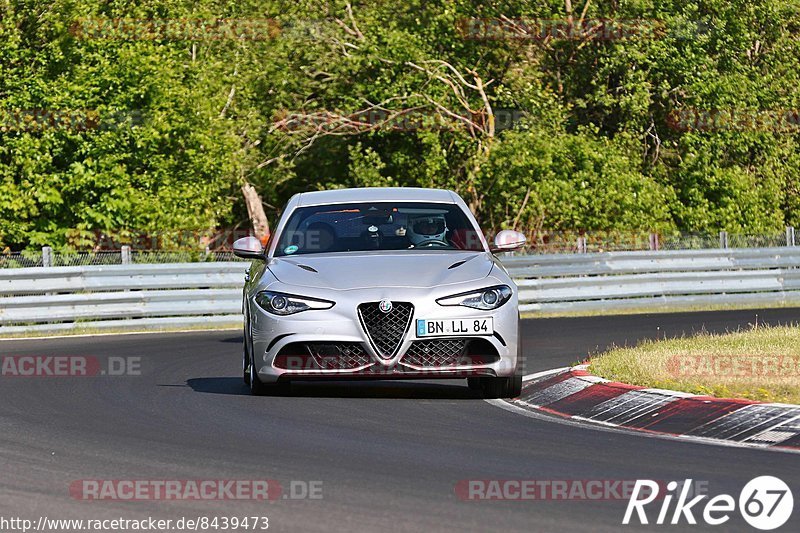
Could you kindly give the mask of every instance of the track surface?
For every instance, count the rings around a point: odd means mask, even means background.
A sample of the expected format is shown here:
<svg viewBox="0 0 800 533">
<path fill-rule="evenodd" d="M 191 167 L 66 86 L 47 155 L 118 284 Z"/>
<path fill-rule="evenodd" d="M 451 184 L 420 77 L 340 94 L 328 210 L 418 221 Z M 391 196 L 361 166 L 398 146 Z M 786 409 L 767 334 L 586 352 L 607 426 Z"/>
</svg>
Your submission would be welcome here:
<svg viewBox="0 0 800 533">
<path fill-rule="evenodd" d="M 464 502 L 455 497 L 454 484 L 465 479 L 631 480 L 639 478 L 707 481 L 710 494 L 738 494 L 747 481 L 759 475 L 778 475 L 795 490 L 795 513 L 784 529 L 800 531 L 800 461 L 797 455 L 678 442 L 569 426 L 518 416 L 480 400 L 461 382 L 401 382 L 312 383 L 295 385 L 294 397 L 250 397 L 239 376 L 241 337 L 230 331 L 0 342 L 1 355 L 141 356 L 142 376 L 81 378 L 0 378 L 0 517 L 125 518 L 268 515 L 274 531 L 496 531 L 617 531 L 625 508 L 625 501 L 578 501 Z M 701 330 L 724 331 L 754 323 L 756 311 L 531 320 L 523 321 L 527 373 L 567 365 L 611 344 L 631 344 L 641 339 L 676 335 Z M 242 501 L 200 502 L 84 502 L 71 499 L 68 488 L 72 480 L 89 479 L 261 479 L 323 481 L 323 500 L 264 502 Z M 757 311 L 759 323 L 799 322 L 799 309 Z M 749 530 L 736 514 L 716 531 Z M 678 528 L 649 526 L 653 529 L 687 530 L 686 524 Z"/>
</svg>

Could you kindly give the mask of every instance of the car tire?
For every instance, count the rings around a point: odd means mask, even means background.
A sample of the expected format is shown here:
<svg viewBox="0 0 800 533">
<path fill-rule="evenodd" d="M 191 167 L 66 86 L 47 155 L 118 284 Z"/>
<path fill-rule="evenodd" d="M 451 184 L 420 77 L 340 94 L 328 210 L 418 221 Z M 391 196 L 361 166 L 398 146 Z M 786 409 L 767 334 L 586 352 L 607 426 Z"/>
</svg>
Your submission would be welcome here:
<svg viewBox="0 0 800 533">
<path fill-rule="evenodd" d="M 262 396 L 268 393 L 267 389 L 263 383 L 259 378 L 255 369 L 255 365 L 252 356 L 250 357 L 249 372 L 249 377 L 248 382 L 251 394 L 251 395 L 256 396 Z"/>
<path fill-rule="evenodd" d="M 255 365 L 252 356 L 250 360 L 249 383 L 251 395 L 258 396 L 263 396 L 267 395 L 276 396 L 281 396 L 288 395 L 291 391 L 291 383 L 288 381 L 283 381 L 266 384 L 261 381 L 255 369 Z"/>
<path fill-rule="evenodd" d="M 501 398 L 505 389 L 505 384 L 508 378 L 480 378 L 480 384 L 482 395 L 485 399 L 490 399 Z"/>
<path fill-rule="evenodd" d="M 249 340 L 247 334 L 247 325 L 245 325 L 243 337 L 243 346 L 242 353 L 243 351 L 242 359 L 243 379 L 244 383 L 249 386 L 251 382 L 250 377 L 250 359 Z"/>
<path fill-rule="evenodd" d="M 520 373 L 507 378 L 480 378 L 480 385 L 483 397 L 487 399 L 508 398 L 518 397 L 521 393 L 522 377 Z"/>
<path fill-rule="evenodd" d="M 522 386 L 522 374 L 516 374 L 508 379 L 507 388 L 505 398 L 515 398 L 521 396 Z"/>
<path fill-rule="evenodd" d="M 481 382 L 481 378 L 473 377 L 469 377 L 471 378 L 467 378 L 467 384 L 469 389 L 471 390 L 478 391 L 482 390 Z"/>
</svg>

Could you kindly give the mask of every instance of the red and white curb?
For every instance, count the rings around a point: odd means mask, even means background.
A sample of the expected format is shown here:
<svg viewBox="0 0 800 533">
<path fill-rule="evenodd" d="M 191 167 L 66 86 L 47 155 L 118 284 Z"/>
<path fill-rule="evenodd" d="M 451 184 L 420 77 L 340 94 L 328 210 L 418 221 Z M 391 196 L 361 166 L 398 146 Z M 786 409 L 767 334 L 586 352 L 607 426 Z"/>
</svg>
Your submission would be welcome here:
<svg viewBox="0 0 800 533">
<path fill-rule="evenodd" d="M 611 428 L 619 428 L 701 442 L 778 449 L 785 451 L 800 452 L 800 406 L 731 399 L 723 399 L 665 390 L 644 388 L 606 380 L 588 373 L 584 365 L 526 376 L 520 397 L 514 399 L 491 403 L 514 411 L 541 412 L 578 422 L 589 422 Z"/>
</svg>

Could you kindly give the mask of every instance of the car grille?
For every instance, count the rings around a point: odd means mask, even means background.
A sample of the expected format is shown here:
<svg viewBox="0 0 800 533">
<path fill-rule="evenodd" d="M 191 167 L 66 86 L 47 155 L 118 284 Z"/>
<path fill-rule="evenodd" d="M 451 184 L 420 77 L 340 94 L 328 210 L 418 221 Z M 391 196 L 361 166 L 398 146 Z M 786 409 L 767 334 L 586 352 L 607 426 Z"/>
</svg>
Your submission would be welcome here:
<svg viewBox="0 0 800 533">
<path fill-rule="evenodd" d="M 387 313 L 380 311 L 378 302 L 359 304 L 358 311 L 362 325 L 379 356 L 385 359 L 389 359 L 395 355 L 410 325 L 414 307 L 408 302 L 393 302 L 392 310 Z"/>
<path fill-rule="evenodd" d="M 363 344 L 350 342 L 311 342 L 309 343 L 292 343 L 284 346 L 276 356 L 273 364 L 277 368 L 295 371 L 322 370 L 350 370 L 374 364 Z"/>
<path fill-rule="evenodd" d="M 411 345 L 400 362 L 421 367 L 440 367 L 454 366 L 471 363 L 465 357 L 466 350 L 468 341 L 464 339 L 438 339 L 434 340 L 413 341 Z"/>
<path fill-rule="evenodd" d="M 372 362 L 362 344 L 341 342 L 342 343 L 308 343 L 307 348 L 317 364 L 322 369 L 352 369 L 368 365 Z"/>
</svg>

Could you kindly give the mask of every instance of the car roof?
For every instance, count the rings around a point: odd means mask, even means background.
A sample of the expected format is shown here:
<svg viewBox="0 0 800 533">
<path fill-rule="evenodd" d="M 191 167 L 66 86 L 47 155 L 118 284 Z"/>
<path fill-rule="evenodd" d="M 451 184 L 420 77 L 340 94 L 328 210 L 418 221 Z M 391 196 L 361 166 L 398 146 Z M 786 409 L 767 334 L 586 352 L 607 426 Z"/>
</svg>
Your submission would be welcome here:
<svg viewBox="0 0 800 533">
<path fill-rule="evenodd" d="M 297 207 L 301 207 L 339 203 L 348 203 L 390 201 L 411 201 L 445 203 L 454 204 L 456 195 L 450 191 L 442 189 L 435 189 L 404 187 L 367 187 L 362 188 L 338 189 L 299 193 L 297 200 Z"/>
</svg>

